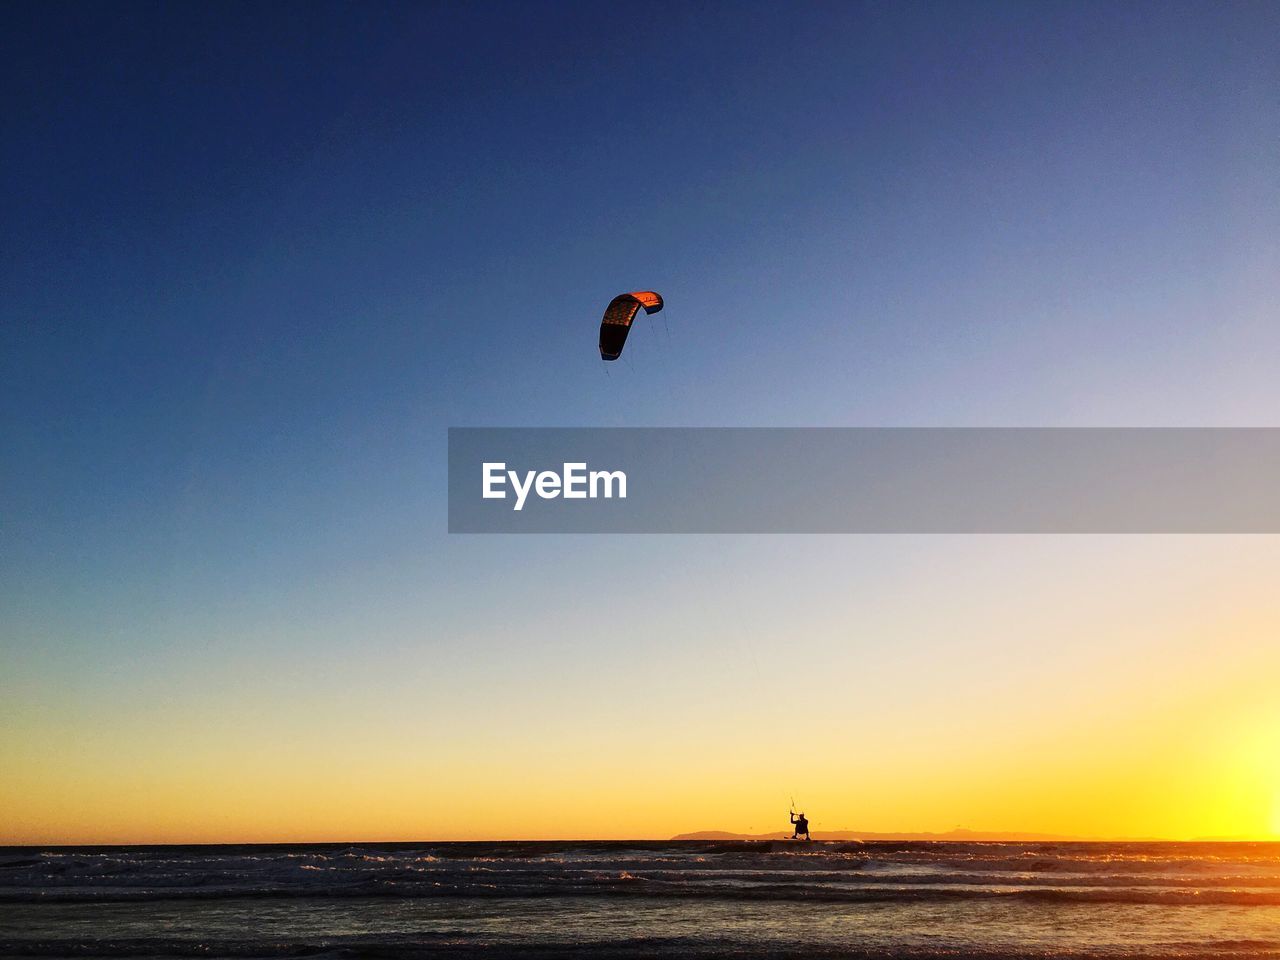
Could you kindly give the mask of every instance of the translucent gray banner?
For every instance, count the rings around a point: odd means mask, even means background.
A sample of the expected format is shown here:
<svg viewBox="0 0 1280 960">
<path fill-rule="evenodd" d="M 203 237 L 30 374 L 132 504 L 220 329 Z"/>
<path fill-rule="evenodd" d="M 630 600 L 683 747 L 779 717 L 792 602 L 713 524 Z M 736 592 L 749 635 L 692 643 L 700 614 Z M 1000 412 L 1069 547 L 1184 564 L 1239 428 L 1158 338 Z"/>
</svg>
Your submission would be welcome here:
<svg viewBox="0 0 1280 960">
<path fill-rule="evenodd" d="M 449 430 L 449 532 L 468 533 L 1280 533 L 1280 428 L 453 428 Z"/>
</svg>

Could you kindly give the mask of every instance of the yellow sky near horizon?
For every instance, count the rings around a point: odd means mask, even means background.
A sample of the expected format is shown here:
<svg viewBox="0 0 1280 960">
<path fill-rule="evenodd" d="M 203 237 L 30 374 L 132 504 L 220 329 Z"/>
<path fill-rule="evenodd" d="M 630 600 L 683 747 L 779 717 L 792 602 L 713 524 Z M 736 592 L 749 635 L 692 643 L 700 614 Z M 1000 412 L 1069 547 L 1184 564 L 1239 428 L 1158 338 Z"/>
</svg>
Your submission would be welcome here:
<svg viewBox="0 0 1280 960">
<path fill-rule="evenodd" d="M 638 606 L 666 596 L 665 622 L 684 628 L 657 639 L 637 616 L 624 642 L 604 647 L 578 632 L 566 606 L 530 619 L 566 626 L 513 647 L 485 639 L 482 616 L 466 649 L 432 647 L 411 629 L 373 655 L 317 649 L 300 658 L 297 642 L 253 637 L 206 645 L 202 662 L 155 653 L 146 673 L 102 655 L 97 682 L 19 686 L 0 708 L 0 844 L 663 837 L 709 829 L 756 833 L 785 830 L 789 794 L 805 807 L 817 836 L 824 830 L 943 832 L 956 827 L 1097 837 L 1280 837 L 1280 604 L 1269 575 L 1280 551 L 1265 538 L 1155 538 L 1149 543 L 1081 539 L 1056 544 L 1013 540 L 987 544 L 981 556 L 961 539 L 919 550 L 880 544 L 881 559 L 901 566 L 866 594 L 838 601 L 830 586 L 842 576 L 798 545 L 774 548 L 781 563 L 809 567 L 782 592 L 751 600 L 759 583 L 743 578 L 717 601 L 739 603 L 740 615 L 701 614 L 660 584 Z M 789 645 L 777 670 L 770 615 L 806 637 L 805 670 L 795 670 Z M 917 588 L 902 588 L 902 571 L 916 578 Z"/>
</svg>

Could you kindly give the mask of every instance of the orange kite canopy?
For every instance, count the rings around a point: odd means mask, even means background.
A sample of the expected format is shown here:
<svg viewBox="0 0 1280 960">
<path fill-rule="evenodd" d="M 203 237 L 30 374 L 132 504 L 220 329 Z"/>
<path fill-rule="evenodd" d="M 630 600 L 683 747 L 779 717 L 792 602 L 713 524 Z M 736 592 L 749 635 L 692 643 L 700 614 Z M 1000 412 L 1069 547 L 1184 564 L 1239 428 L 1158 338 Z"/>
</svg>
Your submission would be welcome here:
<svg viewBox="0 0 1280 960">
<path fill-rule="evenodd" d="M 602 319 L 600 330 L 599 346 L 602 359 L 608 361 L 616 360 L 620 356 L 633 321 L 642 306 L 648 315 L 660 311 L 663 307 L 663 298 L 655 291 L 637 291 L 616 296 L 609 304 Z"/>
</svg>

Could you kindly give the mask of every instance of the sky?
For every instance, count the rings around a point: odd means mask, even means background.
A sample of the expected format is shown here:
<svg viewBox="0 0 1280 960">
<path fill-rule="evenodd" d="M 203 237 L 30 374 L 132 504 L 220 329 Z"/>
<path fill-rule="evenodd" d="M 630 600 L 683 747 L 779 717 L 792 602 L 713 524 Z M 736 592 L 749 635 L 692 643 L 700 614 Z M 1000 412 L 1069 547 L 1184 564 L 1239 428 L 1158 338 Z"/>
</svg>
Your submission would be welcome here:
<svg viewBox="0 0 1280 960">
<path fill-rule="evenodd" d="M 1086 836 L 1280 836 L 1280 539 L 1268 536 L 466 536 L 446 534 L 445 436 L 448 426 L 1276 426 L 1280 399 L 1280 7 L 1268 3 L 282 4 L 8 3 L 0 14 L 0 199 L 0 843 L 654 837 L 701 829 L 784 830 L 791 795 L 821 829 L 1044 831 Z M 600 313 L 613 294 L 658 289 L 668 308 L 636 326 L 622 360 L 605 367 L 595 346 Z"/>
</svg>

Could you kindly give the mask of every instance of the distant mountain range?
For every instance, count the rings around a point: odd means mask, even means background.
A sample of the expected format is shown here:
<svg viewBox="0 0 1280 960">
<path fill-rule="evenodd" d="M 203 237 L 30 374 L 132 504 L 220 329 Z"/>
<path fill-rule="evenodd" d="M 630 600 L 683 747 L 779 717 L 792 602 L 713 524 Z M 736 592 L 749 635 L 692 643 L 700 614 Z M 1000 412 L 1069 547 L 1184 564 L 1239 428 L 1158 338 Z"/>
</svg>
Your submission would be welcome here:
<svg viewBox="0 0 1280 960">
<path fill-rule="evenodd" d="M 1146 842 L 1156 841 L 1162 838 L 1145 837 L 1129 838 L 1099 838 L 1043 833 L 1008 831 L 978 831 L 960 828 L 944 832 L 883 832 L 848 830 L 815 830 L 815 839 L 838 841 L 896 841 L 1023 842 L 1060 842 L 1123 839 Z M 672 840 L 774 840 L 787 838 L 791 835 L 784 831 L 755 834 L 736 833 L 724 831 L 708 830 L 677 835 Z"/>
</svg>

